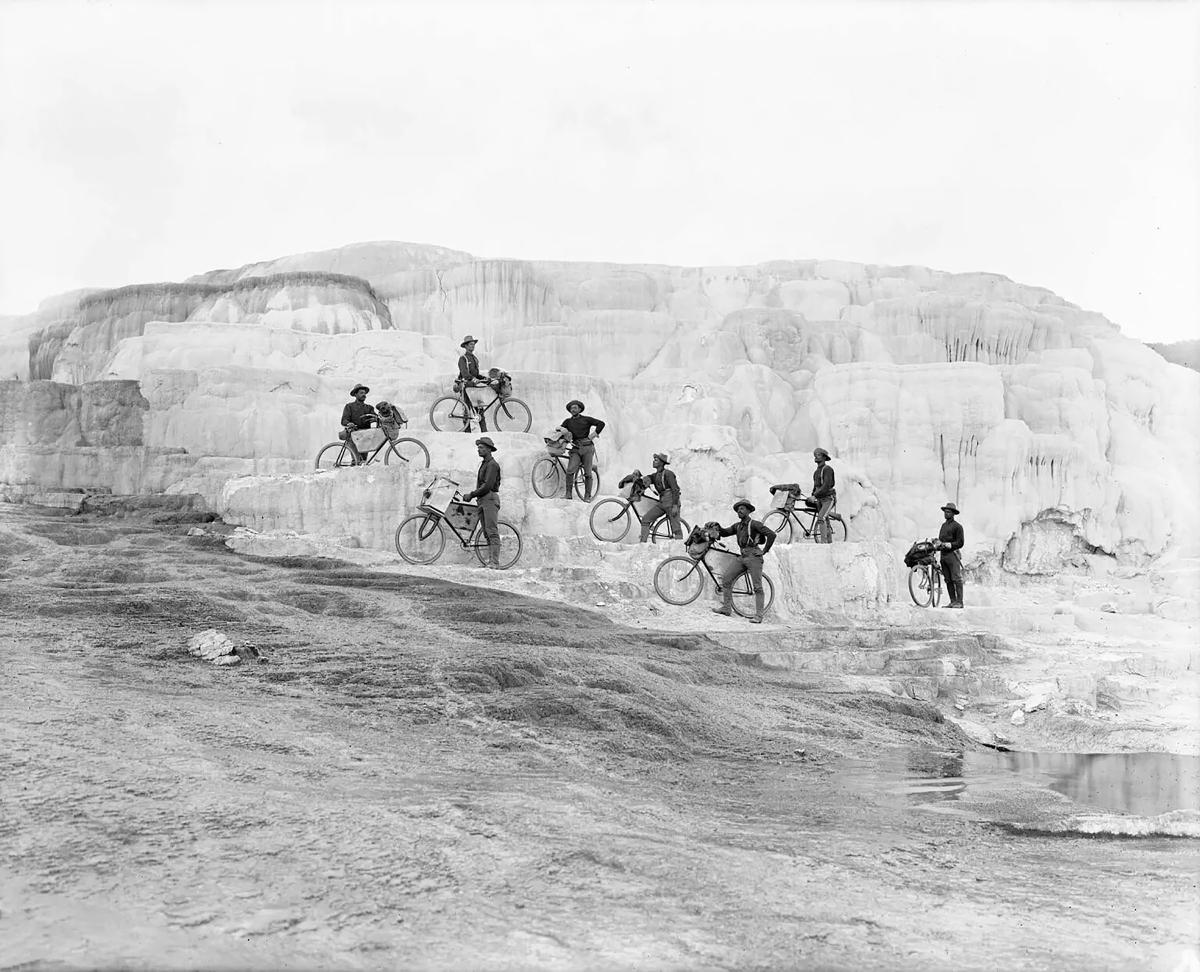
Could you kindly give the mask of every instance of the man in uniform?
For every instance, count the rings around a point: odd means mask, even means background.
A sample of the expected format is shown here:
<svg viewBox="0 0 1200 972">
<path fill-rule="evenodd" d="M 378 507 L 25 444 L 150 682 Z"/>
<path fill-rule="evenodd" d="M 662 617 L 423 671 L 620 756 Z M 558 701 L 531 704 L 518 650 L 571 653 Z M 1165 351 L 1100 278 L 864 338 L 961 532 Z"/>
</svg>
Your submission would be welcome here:
<svg viewBox="0 0 1200 972">
<path fill-rule="evenodd" d="M 475 408 L 470 396 L 469 388 L 487 384 L 487 379 L 480 374 L 478 357 L 473 353 L 478 340 L 468 334 L 460 344 L 464 351 L 458 362 L 458 380 L 462 387 L 461 395 L 466 407 L 462 432 L 471 432 L 471 418 L 475 413 Z M 485 419 L 480 415 L 481 431 L 487 431 Z"/>
<path fill-rule="evenodd" d="M 674 539 L 683 540 L 682 526 L 680 522 L 681 506 L 681 498 L 677 479 L 673 471 L 666 469 L 670 459 L 666 454 L 656 453 L 653 457 L 654 472 L 646 478 L 647 485 L 653 486 L 658 491 L 658 500 L 651 504 L 641 518 L 641 526 L 640 543 L 647 543 L 654 522 L 665 513 L 668 517 Z"/>
<path fill-rule="evenodd" d="M 584 404 L 578 400 L 572 400 L 565 405 L 570 417 L 561 423 L 561 427 L 567 430 L 573 443 L 568 464 L 564 498 L 569 500 L 573 498 L 573 486 L 576 475 L 582 466 L 584 481 L 584 502 L 591 502 L 594 479 L 592 473 L 595 453 L 594 440 L 606 426 L 604 421 L 584 415 Z"/>
<path fill-rule="evenodd" d="M 477 475 L 477 487 L 462 497 L 465 503 L 477 499 L 483 526 L 483 531 L 488 543 L 488 562 L 486 566 L 491 569 L 500 569 L 500 537 L 498 525 L 498 517 L 500 506 L 499 491 L 501 480 L 501 470 L 493 456 L 497 449 L 492 439 L 486 435 L 476 440 L 477 450 L 481 462 Z"/>
<path fill-rule="evenodd" d="M 720 528 L 719 535 L 725 537 L 736 535 L 740 555 L 732 558 L 721 579 L 723 598 L 722 607 L 711 609 L 716 613 L 728 616 L 732 614 L 732 589 L 735 579 L 745 570 L 749 572 L 755 597 L 756 614 L 750 623 L 762 623 L 765 599 L 762 581 L 763 558 L 775 542 L 776 534 L 759 521 L 749 518 L 756 509 L 747 499 L 740 499 L 732 506 L 739 519 L 733 526 Z"/>
<path fill-rule="evenodd" d="M 352 432 L 368 428 L 379 419 L 374 407 L 364 402 L 370 388 L 360 383 L 355 385 L 350 391 L 351 399 L 344 407 L 341 419 L 343 430 L 339 437 L 345 440 L 354 458 L 355 464 L 361 463 L 364 458 L 353 443 Z"/>
<path fill-rule="evenodd" d="M 963 575 L 960 551 L 964 544 L 964 533 L 962 525 L 954 519 L 960 511 L 952 501 L 941 507 L 944 514 L 944 521 L 940 528 L 935 548 L 941 550 L 941 567 L 950 601 L 945 607 L 963 609 Z"/>
<path fill-rule="evenodd" d="M 823 448 L 818 447 L 813 454 L 816 467 L 814 471 L 812 497 L 818 505 L 815 521 L 816 543 L 832 543 L 832 529 L 828 519 L 836 507 L 835 471 L 827 464 L 830 458 L 829 453 Z"/>
</svg>

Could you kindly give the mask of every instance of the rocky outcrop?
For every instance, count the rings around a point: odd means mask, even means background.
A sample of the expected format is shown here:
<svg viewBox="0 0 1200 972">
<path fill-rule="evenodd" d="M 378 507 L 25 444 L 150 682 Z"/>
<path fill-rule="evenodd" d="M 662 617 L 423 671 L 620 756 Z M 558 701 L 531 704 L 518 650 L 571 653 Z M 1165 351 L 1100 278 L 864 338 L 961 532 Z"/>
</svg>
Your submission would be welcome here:
<svg viewBox="0 0 1200 972">
<path fill-rule="evenodd" d="M 722 510 L 734 494 L 748 494 L 765 506 L 770 483 L 809 480 L 814 445 L 833 452 L 841 507 L 858 539 L 909 540 L 935 532 L 945 498 L 960 504 L 968 531 L 968 563 L 990 563 L 1018 573 L 1040 572 L 1093 550 L 1139 560 L 1200 536 L 1200 506 L 1181 469 L 1200 469 L 1195 427 L 1200 416 L 1200 376 L 1121 336 L 1115 325 L 1046 291 L 991 274 L 950 274 L 918 267 L 879 267 L 832 261 L 778 261 L 750 267 L 689 268 L 475 259 L 466 253 L 409 244 L 363 244 L 199 275 L 186 283 L 86 294 L 44 310 L 44 327 L 30 344 L 29 371 L 77 383 L 100 379 L 137 381 L 150 407 L 143 423 L 145 446 L 195 456 L 188 488 L 213 496 L 223 471 L 299 469 L 330 439 L 349 386 L 361 380 L 408 412 L 412 429 L 428 431 L 427 406 L 448 387 L 463 332 L 479 336 L 482 364 L 508 368 L 535 417 L 535 433 L 556 425 L 567 399 L 579 397 L 609 425 L 599 443 L 608 484 L 658 451 L 669 451 L 691 507 Z M 425 432 L 435 462 L 475 463 L 446 437 Z"/>
</svg>

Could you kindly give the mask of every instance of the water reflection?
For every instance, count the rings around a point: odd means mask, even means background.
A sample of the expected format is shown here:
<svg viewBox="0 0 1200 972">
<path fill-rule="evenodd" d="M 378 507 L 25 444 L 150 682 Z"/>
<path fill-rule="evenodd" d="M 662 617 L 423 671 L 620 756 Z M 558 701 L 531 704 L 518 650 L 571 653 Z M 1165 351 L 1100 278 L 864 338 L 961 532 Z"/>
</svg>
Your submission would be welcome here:
<svg viewBox="0 0 1200 972">
<path fill-rule="evenodd" d="M 990 789 L 1011 785 L 1013 773 L 1031 783 L 1048 787 L 1082 806 L 1153 817 L 1174 810 L 1200 810 L 1200 758 L 1158 753 L 1090 754 L 972 752 L 938 753 L 913 750 L 906 760 L 907 775 L 905 792 L 914 804 L 957 800 L 969 789 Z"/>
</svg>

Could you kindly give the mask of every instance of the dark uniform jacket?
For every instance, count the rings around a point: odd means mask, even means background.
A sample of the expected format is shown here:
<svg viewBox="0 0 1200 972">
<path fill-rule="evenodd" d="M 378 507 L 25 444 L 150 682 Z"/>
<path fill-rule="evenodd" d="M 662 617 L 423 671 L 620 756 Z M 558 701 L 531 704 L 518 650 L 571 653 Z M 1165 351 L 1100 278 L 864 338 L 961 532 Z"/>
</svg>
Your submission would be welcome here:
<svg viewBox="0 0 1200 972">
<path fill-rule="evenodd" d="M 943 557 L 950 555 L 956 558 L 960 557 L 958 551 L 964 546 L 964 533 L 962 525 L 954 520 L 947 520 L 942 523 L 939 530 L 938 541 L 949 545 L 949 550 L 943 550 Z"/>
<path fill-rule="evenodd" d="M 459 378 L 465 381 L 481 381 L 482 377 L 479 370 L 479 364 L 478 359 L 473 353 L 465 352 L 460 357 L 458 363 Z"/>
<path fill-rule="evenodd" d="M 826 463 L 817 467 L 814 471 L 812 497 L 819 500 L 836 495 L 834 470 Z"/>
<path fill-rule="evenodd" d="M 776 533 L 765 526 L 762 522 L 749 518 L 741 520 L 729 527 L 720 527 L 720 537 L 737 536 L 738 545 L 742 552 L 757 551 L 759 544 L 765 544 L 761 552 L 764 556 L 773 544 L 776 538 Z"/>
<path fill-rule="evenodd" d="M 605 422 L 582 414 L 568 418 L 559 424 L 569 432 L 573 441 L 578 441 L 588 438 L 590 431 L 593 427 L 598 435 L 605 428 Z"/>
<path fill-rule="evenodd" d="M 501 473 L 498 462 L 490 456 L 482 460 L 477 475 L 477 488 L 465 498 L 478 499 L 491 494 L 498 494 L 501 483 Z"/>
<path fill-rule="evenodd" d="M 657 490 L 661 502 L 664 506 L 677 505 L 681 502 L 680 492 L 676 476 L 672 470 L 664 469 L 646 477 L 646 482 Z"/>
<path fill-rule="evenodd" d="M 365 428 L 370 424 L 366 421 L 367 417 L 378 417 L 373 406 L 364 402 L 360 403 L 356 400 L 352 400 L 344 406 L 341 421 L 341 426 L 352 425 L 356 428 Z"/>
</svg>

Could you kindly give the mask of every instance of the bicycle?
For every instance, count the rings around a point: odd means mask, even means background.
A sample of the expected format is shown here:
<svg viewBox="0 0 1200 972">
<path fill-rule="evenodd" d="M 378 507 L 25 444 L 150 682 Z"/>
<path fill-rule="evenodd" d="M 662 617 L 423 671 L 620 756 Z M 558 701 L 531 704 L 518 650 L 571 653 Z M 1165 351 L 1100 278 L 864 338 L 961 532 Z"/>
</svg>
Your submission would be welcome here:
<svg viewBox="0 0 1200 972">
<path fill-rule="evenodd" d="M 542 498 L 553 498 L 564 494 L 564 486 L 567 481 L 567 465 L 564 461 L 568 456 L 553 452 L 534 461 L 531 474 L 532 484 L 535 494 Z M 585 484 L 581 468 L 572 478 L 572 491 L 582 501 L 589 492 L 593 498 L 598 494 L 600 487 L 600 474 L 598 464 L 594 463 L 590 475 L 591 481 L 589 490 Z"/>
<path fill-rule="evenodd" d="M 375 427 L 347 432 L 348 436 L 358 435 L 362 432 L 375 433 L 369 436 L 361 436 L 354 444 L 363 458 L 360 462 L 350 447 L 350 439 L 328 443 L 319 450 L 313 467 L 318 470 L 340 468 L 371 464 L 381 457 L 384 465 L 389 465 L 394 461 L 416 468 L 429 468 L 431 455 L 425 445 L 415 438 L 407 437 L 391 437 L 381 428 Z M 371 420 L 378 425 L 378 420 L 372 416 Z"/>
<path fill-rule="evenodd" d="M 473 550 L 480 564 L 487 566 L 489 547 L 483 528 L 478 505 L 463 502 L 455 481 L 438 475 L 424 490 L 418 512 L 405 518 L 395 530 L 395 543 L 397 551 L 406 562 L 416 565 L 428 565 L 437 561 L 444 551 L 447 541 L 445 528 L 449 528 L 464 549 Z M 497 524 L 500 535 L 500 569 L 509 569 L 519 560 L 522 550 L 522 541 L 519 532 L 509 522 L 501 520 Z"/>
<path fill-rule="evenodd" d="M 919 607 L 939 606 L 942 590 L 942 574 L 939 560 L 932 541 L 925 541 L 923 545 L 928 544 L 928 551 L 919 561 L 911 566 L 908 577 L 908 589 L 913 602 Z"/>
<path fill-rule="evenodd" d="M 718 593 L 722 591 L 720 578 L 707 561 L 708 554 L 715 550 L 730 556 L 736 555 L 718 542 L 711 542 L 695 555 L 669 557 L 656 568 L 653 581 L 656 592 L 667 603 L 678 606 L 684 606 L 693 602 L 701 595 L 705 586 L 705 573 L 711 578 Z M 732 580 L 732 607 L 739 616 L 750 619 L 756 615 L 756 601 L 749 569 L 744 569 Z M 769 575 L 763 571 L 764 613 L 772 607 L 775 596 L 775 585 Z"/>
<path fill-rule="evenodd" d="M 803 513 L 807 514 L 807 526 L 802 519 L 802 514 L 796 511 L 795 504 L 797 497 L 789 495 L 783 506 L 773 510 L 763 517 L 763 525 L 775 532 L 779 541 L 787 543 L 791 542 L 798 527 L 804 539 L 819 542 L 816 531 L 816 520 L 819 507 L 810 505 L 811 501 L 805 498 L 806 504 Z M 829 520 L 832 540 L 846 541 L 848 536 L 847 524 L 838 513 L 830 513 Z"/>
<path fill-rule="evenodd" d="M 506 385 L 511 388 L 507 375 L 502 373 L 497 380 L 486 385 L 472 386 L 480 392 L 485 388 L 491 391 L 493 397 L 482 405 L 476 404 L 467 405 L 460 394 L 445 395 L 437 399 L 430 408 L 429 417 L 430 423 L 435 431 L 469 431 L 470 420 L 478 418 L 481 433 L 488 431 L 486 413 L 492 410 L 494 430 L 500 432 L 528 432 L 532 425 L 532 414 L 527 404 L 522 400 L 502 394 L 501 389 Z"/>
<path fill-rule="evenodd" d="M 620 542 L 627 534 L 635 519 L 640 524 L 641 518 L 636 505 L 640 500 L 651 498 L 639 495 L 630 498 L 610 497 L 600 500 L 593 505 L 589 518 L 589 526 L 596 539 L 607 542 Z M 672 539 L 672 535 L 669 517 L 664 513 L 653 521 L 649 539 L 653 542 Z M 685 536 L 691 532 L 691 526 L 681 517 L 679 521 Z"/>
</svg>

